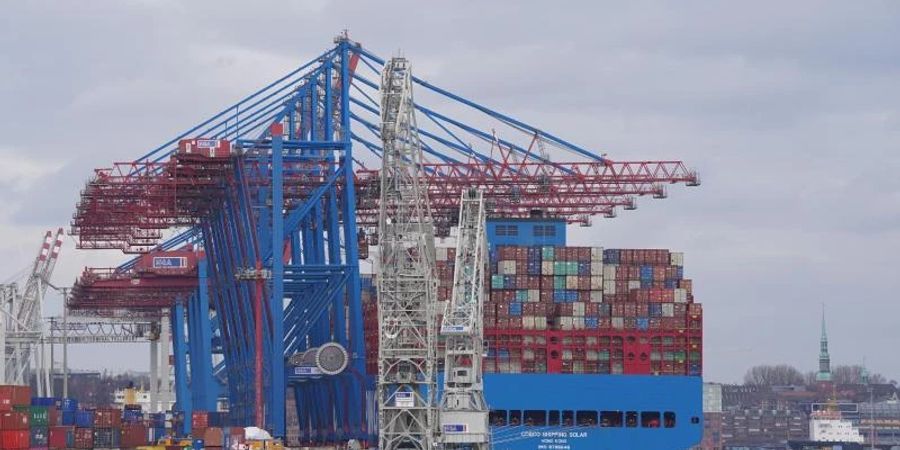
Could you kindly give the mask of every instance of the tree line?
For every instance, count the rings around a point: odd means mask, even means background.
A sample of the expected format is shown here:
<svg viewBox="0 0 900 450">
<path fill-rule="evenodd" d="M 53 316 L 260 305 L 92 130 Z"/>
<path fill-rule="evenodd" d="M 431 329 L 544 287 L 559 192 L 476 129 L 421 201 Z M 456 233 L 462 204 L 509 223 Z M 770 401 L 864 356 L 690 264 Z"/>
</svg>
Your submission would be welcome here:
<svg viewBox="0 0 900 450">
<path fill-rule="evenodd" d="M 750 368 L 744 376 L 744 384 L 762 386 L 795 385 L 810 385 L 816 383 L 816 372 L 808 372 L 804 373 L 792 366 L 784 364 L 778 365 L 760 365 Z M 837 384 L 863 384 L 865 369 L 859 365 L 837 365 L 832 370 L 832 381 Z M 885 384 L 889 382 L 886 377 L 877 373 L 868 373 L 868 382 L 872 384 Z M 897 384 L 895 380 L 891 380 L 890 384 Z"/>
</svg>

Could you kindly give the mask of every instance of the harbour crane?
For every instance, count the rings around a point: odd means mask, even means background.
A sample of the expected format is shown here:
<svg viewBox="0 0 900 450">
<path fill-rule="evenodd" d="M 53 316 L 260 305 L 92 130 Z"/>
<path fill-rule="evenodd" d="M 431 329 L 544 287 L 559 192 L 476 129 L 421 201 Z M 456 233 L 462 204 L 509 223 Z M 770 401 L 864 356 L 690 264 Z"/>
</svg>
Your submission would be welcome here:
<svg viewBox="0 0 900 450">
<path fill-rule="evenodd" d="M 403 449 L 430 450 L 435 442 L 436 414 L 435 400 L 436 390 L 436 295 L 434 231 L 427 190 L 422 184 L 422 153 L 415 120 L 410 65 L 405 58 L 396 57 L 387 62 L 382 73 L 381 89 L 381 135 L 383 143 L 383 164 L 380 179 L 378 304 L 379 347 L 377 389 L 379 448 L 384 450 Z"/>
<path fill-rule="evenodd" d="M 44 350 L 45 338 L 43 318 L 43 299 L 56 264 L 62 244 L 63 231 L 60 227 L 54 235 L 51 231 L 47 231 L 38 254 L 25 281 L 24 287 L 19 292 L 19 286 L 15 283 L 2 286 L 2 317 L 0 317 L 0 346 L 3 350 L 3 356 L 0 368 L 1 383 L 26 384 L 30 377 L 33 363 L 39 375 L 36 379 L 39 394 L 50 394 L 49 372 L 44 363 Z"/>
<path fill-rule="evenodd" d="M 485 450 L 490 448 L 490 432 L 488 422 L 488 410 L 483 387 L 482 357 L 484 352 L 483 311 L 486 243 L 485 232 L 485 205 L 482 192 L 472 189 L 463 193 L 460 203 L 459 223 L 452 294 L 444 310 L 440 333 L 445 339 L 444 374 L 442 394 L 439 413 L 440 432 L 439 439 L 444 449 L 460 449 Z"/>
</svg>

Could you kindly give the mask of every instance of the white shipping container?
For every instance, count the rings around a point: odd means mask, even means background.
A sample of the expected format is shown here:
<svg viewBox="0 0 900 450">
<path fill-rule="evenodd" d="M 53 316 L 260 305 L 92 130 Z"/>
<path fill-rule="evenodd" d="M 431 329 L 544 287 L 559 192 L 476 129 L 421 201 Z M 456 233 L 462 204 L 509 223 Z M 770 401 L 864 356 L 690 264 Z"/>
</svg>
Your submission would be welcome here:
<svg viewBox="0 0 900 450">
<path fill-rule="evenodd" d="M 603 269 L 604 267 L 602 261 L 592 261 L 590 267 L 590 274 L 593 276 L 602 276 L 603 274 Z"/>
<path fill-rule="evenodd" d="M 607 295 L 612 295 L 616 294 L 616 283 L 614 279 L 605 278 L 603 282 L 603 293 Z"/>
<path fill-rule="evenodd" d="M 624 318 L 620 317 L 613 317 L 612 319 L 611 317 L 611 322 L 612 328 L 617 329 L 624 329 Z"/>
<path fill-rule="evenodd" d="M 572 350 L 568 350 L 564 349 L 563 351 L 562 349 L 562 359 L 565 360 L 572 360 L 573 358 L 573 354 Z"/>
<path fill-rule="evenodd" d="M 448 260 L 448 248 L 444 247 L 438 247 L 434 250 L 436 251 L 436 256 L 435 256 L 437 261 L 444 261 Z"/>
<path fill-rule="evenodd" d="M 601 276 L 591 276 L 591 280 L 590 287 L 591 290 L 602 290 L 603 288 L 603 277 Z"/>
<path fill-rule="evenodd" d="M 554 275 L 554 265 L 553 261 L 543 261 L 541 264 L 541 271 L 542 275 L 549 276 Z"/>
<path fill-rule="evenodd" d="M 595 290 L 597 291 L 591 291 L 590 294 L 590 302 L 595 303 L 602 303 L 603 301 L 603 292 L 599 290 Z"/>
<path fill-rule="evenodd" d="M 566 330 L 566 331 L 574 329 L 573 328 L 573 318 L 571 317 L 567 317 L 563 316 L 558 318 L 559 322 L 559 328 L 562 330 Z"/>
<path fill-rule="evenodd" d="M 499 261 L 499 268 L 500 274 L 505 275 L 516 275 L 516 261 Z"/>
<path fill-rule="evenodd" d="M 640 289 L 641 287 L 641 282 L 638 280 L 631 280 L 629 281 L 628 282 L 628 289 L 631 290 L 636 289 Z"/>
<path fill-rule="evenodd" d="M 663 317 L 674 317 L 674 304 L 672 303 L 663 303 L 662 306 L 662 313 Z"/>
<path fill-rule="evenodd" d="M 549 327 L 548 326 L 547 318 L 542 316 L 536 316 L 535 318 L 534 316 L 535 324 L 535 329 L 538 330 L 545 330 Z"/>
<path fill-rule="evenodd" d="M 603 277 L 608 280 L 614 280 L 616 277 L 617 268 L 618 266 L 614 264 L 604 264 L 603 267 Z"/>
<path fill-rule="evenodd" d="M 528 291 L 528 302 L 539 302 L 540 300 L 540 290 L 538 289 L 531 289 L 529 290 Z"/>
<path fill-rule="evenodd" d="M 522 328 L 528 330 L 533 330 L 535 327 L 534 317 L 532 316 L 523 316 L 522 319 Z"/>
<path fill-rule="evenodd" d="M 684 256 L 683 252 L 671 252 L 670 255 L 670 265 L 675 266 L 683 266 L 684 264 Z"/>
<path fill-rule="evenodd" d="M 517 360 L 514 360 L 509 362 L 509 372 L 512 373 L 521 373 L 522 371 L 521 365 L 521 361 Z"/>
<path fill-rule="evenodd" d="M 568 275 L 566 278 L 566 289 L 573 290 L 579 289 L 578 288 L 578 276 L 574 275 Z"/>
<path fill-rule="evenodd" d="M 602 264 L 603 258 L 603 248 L 601 247 L 592 247 L 591 250 L 591 261 L 594 262 L 601 262 Z"/>
<path fill-rule="evenodd" d="M 523 360 L 534 360 L 535 356 L 534 351 L 530 349 L 524 349 L 522 355 Z"/>
<path fill-rule="evenodd" d="M 591 361 L 596 361 L 599 359 L 598 352 L 595 350 L 590 350 L 586 351 L 586 360 Z"/>
<path fill-rule="evenodd" d="M 686 289 L 679 288 L 675 288 L 677 289 L 674 289 L 674 301 L 677 303 L 687 303 L 688 300 L 687 291 Z"/>
<path fill-rule="evenodd" d="M 581 302 L 576 302 L 572 303 L 573 316 L 584 316 L 586 308 L 585 307 L 585 303 Z"/>
<path fill-rule="evenodd" d="M 574 317 L 573 320 L 573 328 L 576 330 L 581 330 L 585 329 L 585 321 L 584 317 Z"/>
</svg>

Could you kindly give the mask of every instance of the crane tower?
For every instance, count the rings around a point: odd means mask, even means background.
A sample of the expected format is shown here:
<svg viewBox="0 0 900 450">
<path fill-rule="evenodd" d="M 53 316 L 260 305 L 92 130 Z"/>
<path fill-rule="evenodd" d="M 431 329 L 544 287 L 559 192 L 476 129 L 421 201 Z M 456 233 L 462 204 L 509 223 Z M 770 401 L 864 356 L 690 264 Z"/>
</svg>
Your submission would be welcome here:
<svg viewBox="0 0 900 450">
<path fill-rule="evenodd" d="M 383 143 L 383 163 L 380 179 L 378 305 L 379 347 L 377 393 L 379 444 L 380 449 L 431 449 L 435 439 L 436 418 L 435 397 L 436 328 L 435 324 L 436 280 L 434 276 L 434 231 L 427 190 L 422 181 L 422 152 L 415 119 L 410 64 L 405 58 L 393 58 L 385 64 L 381 82 L 381 136 Z"/>
<path fill-rule="evenodd" d="M 485 210 L 482 192 L 473 189 L 462 194 L 460 205 L 459 226 L 452 296 L 446 305 L 440 330 L 441 335 L 445 337 L 445 352 L 443 389 L 440 407 L 441 442 L 444 449 L 460 449 L 485 450 L 489 448 L 490 432 L 488 425 L 488 408 L 484 397 L 482 373 L 483 339 L 483 304 L 485 280 L 485 258 L 486 251 L 485 228 Z"/>
</svg>

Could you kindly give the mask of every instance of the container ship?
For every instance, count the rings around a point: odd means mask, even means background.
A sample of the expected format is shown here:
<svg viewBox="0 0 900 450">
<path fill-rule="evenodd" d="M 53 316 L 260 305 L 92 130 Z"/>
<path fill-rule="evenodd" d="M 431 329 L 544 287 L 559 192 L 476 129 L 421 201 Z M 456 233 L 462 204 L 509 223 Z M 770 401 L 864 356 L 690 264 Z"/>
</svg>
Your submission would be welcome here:
<svg viewBox="0 0 900 450">
<path fill-rule="evenodd" d="M 498 450 L 649 450 L 686 449 L 699 443 L 702 437 L 702 304 L 694 302 L 691 280 L 684 278 L 683 254 L 660 249 L 613 249 L 567 246 L 565 221 L 550 219 L 488 220 L 487 227 L 490 264 L 484 311 L 486 348 L 485 366 L 485 394 L 491 409 L 492 446 Z M 376 284 L 363 278 L 363 297 L 367 339 L 367 372 L 377 374 L 378 337 Z M 436 256 L 439 301 L 448 299 L 452 289 L 455 248 L 437 247 Z"/>
</svg>

